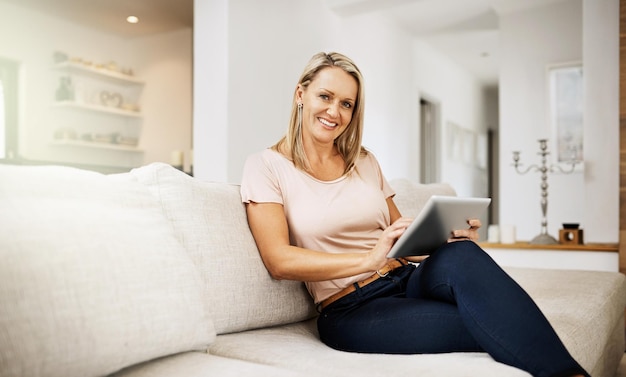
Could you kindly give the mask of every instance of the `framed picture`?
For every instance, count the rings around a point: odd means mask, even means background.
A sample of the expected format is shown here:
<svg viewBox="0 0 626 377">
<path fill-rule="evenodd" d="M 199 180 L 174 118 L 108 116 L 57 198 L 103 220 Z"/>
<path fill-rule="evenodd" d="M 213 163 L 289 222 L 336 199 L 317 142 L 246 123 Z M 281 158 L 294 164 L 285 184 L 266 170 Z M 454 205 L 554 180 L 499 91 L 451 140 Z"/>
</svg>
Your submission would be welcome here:
<svg viewBox="0 0 626 377">
<path fill-rule="evenodd" d="M 560 164 L 574 161 L 583 162 L 583 111 L 584 107 L 583 96 L 583 68 L 581 62 L 573 62 L 548 66 L 549 122 L 553 141 L 552 146 L 553 160 Z"/>
<path fill-rule="evenodd" d="M 447 122 L 448 132 L 448 156 L 451 161 L 458 162 L 462 162 L 463 152 L 463 137 L 462 128 L 456 124 L 452 122 Z"/>
<path fill-rule="evenodd" d="M 488 166 L 488 137 L 486 132 L 484 133 L 480 133 L 476 135 L 476 167 L 483 170 L 486 170 Z"/>
<path fill-rule="evenodd" d="M 473 131 L 462 127 L 452 122 L 447 122 L 448 132 L 448 156 L 451 161 L 474 167 L 483 168 L 483 165 L 486 166 L 486 153 L 484 159 L 482 156 L 483 147 L 486 147 L 486 139 L 484 146 L 480 144 L 479 136 Z"/>
<path fill-rule="evenodd" d="M 472 167 L 476 165 L 476 161 L 475 159 L 476 155 L 475 150 L 476 143 L 475 136 L 476 136 L 474 132 L 470 130 L 466 129 L 462 129 L 462 161 L 465 165 L 472 166 Z"/>
</svg>

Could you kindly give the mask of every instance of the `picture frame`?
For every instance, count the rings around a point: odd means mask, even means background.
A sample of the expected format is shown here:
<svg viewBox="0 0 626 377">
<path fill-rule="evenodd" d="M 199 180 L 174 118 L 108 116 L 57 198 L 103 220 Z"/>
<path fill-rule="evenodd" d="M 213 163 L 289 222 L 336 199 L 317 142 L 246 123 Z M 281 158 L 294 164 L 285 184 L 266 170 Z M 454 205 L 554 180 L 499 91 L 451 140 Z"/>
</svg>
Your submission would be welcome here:
<svg viewBox="0 0 626 377">
<path fill-rule="evenodd" d="M 447 122 L 448 134 L 448 156 L 451 161 L 458 162 L 462 161 L 463 155 L 463 139 L 462 128 L 456 124 L 451 121 Z"/>
<path fill-rule="evenodd" d="M 582 63 L 578 61 L 549 65 L 547 69 L 548 95 L 548 116 L 552 143 L 553 161 L 559 164 L 569 164 L 575 160 L 581 166 L 584 159 L 583 150 L 584 92 Z"/>
<path fill-rule="evenodd" d="M 478 133 L 476 136 L 476 167 L 482 170 L 486 170 L 488 166 L 488 137 L 486 132 L 482 133 Z"/>
</svg>

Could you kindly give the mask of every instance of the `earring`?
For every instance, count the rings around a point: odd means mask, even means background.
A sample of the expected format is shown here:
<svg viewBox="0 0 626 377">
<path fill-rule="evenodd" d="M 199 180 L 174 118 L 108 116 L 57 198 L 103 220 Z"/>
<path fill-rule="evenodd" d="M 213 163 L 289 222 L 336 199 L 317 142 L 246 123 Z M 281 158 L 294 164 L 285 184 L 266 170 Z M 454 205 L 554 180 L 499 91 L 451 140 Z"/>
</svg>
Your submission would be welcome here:
<svg viewBox="0 0 626 377">
<path fill-rule="evenodd" d="M 297 115 L 298 129 L 301 129 L 302 127 L 302 112 L 303 106 L 302 102 L 298 102 L 297 107 Z"/>
</svg>

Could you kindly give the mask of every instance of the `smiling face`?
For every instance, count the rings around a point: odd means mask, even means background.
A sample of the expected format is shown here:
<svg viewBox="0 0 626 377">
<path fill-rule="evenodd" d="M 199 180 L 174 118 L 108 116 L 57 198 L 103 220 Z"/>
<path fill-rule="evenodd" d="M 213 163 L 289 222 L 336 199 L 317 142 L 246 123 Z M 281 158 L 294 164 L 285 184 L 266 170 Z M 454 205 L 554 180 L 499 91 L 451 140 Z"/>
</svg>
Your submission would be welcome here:
<svg viewBox="0 0 626 377">
<path fill-rule="evenodd" d="M 333 144 L 334 140 L 344 132 L 351 120 L 358 93 L 358 85 L 356 79 L 339 67 L 329 67 L 321 70 L 305 89 L 302 85 L 298 86 L 296 99 L 303 104 L 302 115 L 302 132 L 305 140 L 311 140 L 318 144 Z"/>
</svg>

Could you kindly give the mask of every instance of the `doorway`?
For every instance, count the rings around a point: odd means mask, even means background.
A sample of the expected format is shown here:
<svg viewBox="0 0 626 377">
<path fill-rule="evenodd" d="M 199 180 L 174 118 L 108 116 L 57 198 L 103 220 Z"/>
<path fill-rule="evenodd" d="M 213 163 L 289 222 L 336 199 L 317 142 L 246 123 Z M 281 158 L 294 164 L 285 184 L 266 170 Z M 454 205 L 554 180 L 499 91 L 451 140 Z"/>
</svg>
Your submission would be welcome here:
<svg viewBox="0 0 626 377">
<path fill-rule="evenodd" d="M 18 74 L 19 64 L 9 59 L 0 58 L 0 160 L 5 159 L 12 159 L 17 157 L 18 139 L 18 133 L 17 120 L 18 106 L 17 102 L 18 94 Z"/>
<path fill-rule="evenodd" d="M 436 183 L 440 181 L 440 174 L 441 164 L 439 151 L 440 149 L 440 139 L 441 135 L 440 128 L 440 104 L 428 99 L 421 97 L 420 102 L 420 182 L 425 184 L 432 183 Z"/>
</svg>

